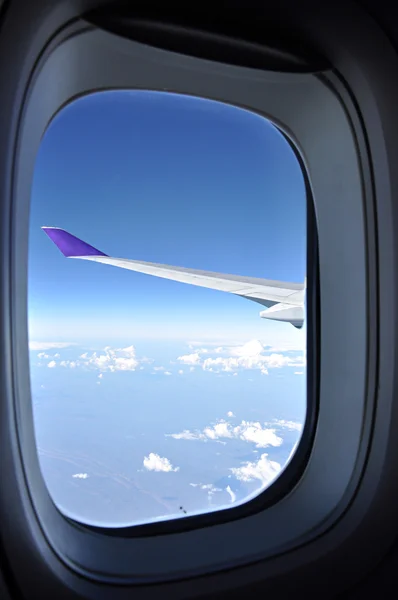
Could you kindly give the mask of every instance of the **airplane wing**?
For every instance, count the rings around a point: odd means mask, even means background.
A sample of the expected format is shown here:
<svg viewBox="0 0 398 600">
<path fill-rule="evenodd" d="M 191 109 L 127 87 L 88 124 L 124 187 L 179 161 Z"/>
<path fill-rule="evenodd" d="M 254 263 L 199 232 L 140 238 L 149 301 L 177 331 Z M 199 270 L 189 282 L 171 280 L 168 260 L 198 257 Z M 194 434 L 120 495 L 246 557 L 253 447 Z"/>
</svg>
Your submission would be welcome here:
<svg viewBox="0 0 398 600">
<path fill-rule="evenodd" d="M 111 257 L 62 229 L 54 227 L 41 227 L 44 231 L 66 257 L 94 261 L 179 282 L 231 293 L 251 300 L 268 307 L 281 303 L 290 306 L 296 306 L 303 304 L 304 290 L 304 285 L 297 283 L 288 283 L 272 280 L 218 273 L 122 258 Z"/>
</svg>

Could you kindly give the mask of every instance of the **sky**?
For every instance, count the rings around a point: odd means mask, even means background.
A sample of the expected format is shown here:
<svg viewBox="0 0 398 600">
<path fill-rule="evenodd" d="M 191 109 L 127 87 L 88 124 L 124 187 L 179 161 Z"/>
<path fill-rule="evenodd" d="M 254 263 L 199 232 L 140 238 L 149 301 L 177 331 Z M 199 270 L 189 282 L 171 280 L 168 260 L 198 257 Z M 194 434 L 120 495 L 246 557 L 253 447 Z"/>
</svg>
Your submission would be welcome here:
<svg viewBox="0 0 398 600">
<path fill-rule="evenodd" d="M 254 334 L 259 328 L 258 317 L 261 307 L 234 296 L 130 273 L 113 267 L 64 260 L 40 229 L 42 225 L 62 227 L 109 255 L 227 273 L 299 282 L 304 280 L 306 267 L 305 192 L 301 169 L 289 145 L 276 128 L 261 117 L 244 110 L 206 100 L 155 92 L 103 92 L 77 100 L 62 110 L 51 123 L 43 139 L 37 159 L 33 185 L 30 230 L 30 286 L 29 295 L 30 325 L 33 337 L 62 339 L 111 336 L 123 339 L 127 327 L 132 336 L 186 339 L 187 334 L 207 338 L 210 329 L 213 336 L 230 338 L 248 326 Z"/>
<path fill-rule="evenodd" d="M 44 225 L 63 228 L 111 256 L 300 283 L 306 275 L 306 201 L 303 175 L 294 153 L 280 132 L 266 119 L 242 109 L 203 99 L 158 92 L 117 91 L 97 93 L 77 100 L 65 107 L 50 123 L 38 152 L 32 189 L 29 243 L 29 330 L 31 383 L 37 444 L 43 476 L 54 500 L 65 513 L 83 522 L 119 526 L 222 509 L 248 500 L 267 486 L 281 472 L 299 440 L 306 409 L 305 330 L 259 318 L 262 305 L 228 294 L 170 281 L 90 262 L 65 259 L 40 228 Z"/>
</svg>

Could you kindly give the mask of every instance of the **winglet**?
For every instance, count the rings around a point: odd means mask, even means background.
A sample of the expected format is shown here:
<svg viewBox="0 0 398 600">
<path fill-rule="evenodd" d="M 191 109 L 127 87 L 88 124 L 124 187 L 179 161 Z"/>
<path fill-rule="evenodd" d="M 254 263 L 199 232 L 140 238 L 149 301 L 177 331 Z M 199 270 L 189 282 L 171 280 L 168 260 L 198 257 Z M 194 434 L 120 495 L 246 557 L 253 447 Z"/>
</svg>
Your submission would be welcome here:
<svg viewBox="0 0 398 600">
<path fill-rule="evenodd" d="M 55 227 L 48 227 L 42 226 L 43 230 L 55 244 L 65 257 L 91 256 L 107 256 L 107 255 L 73 235 L 62 229 Z"/>
</svg>

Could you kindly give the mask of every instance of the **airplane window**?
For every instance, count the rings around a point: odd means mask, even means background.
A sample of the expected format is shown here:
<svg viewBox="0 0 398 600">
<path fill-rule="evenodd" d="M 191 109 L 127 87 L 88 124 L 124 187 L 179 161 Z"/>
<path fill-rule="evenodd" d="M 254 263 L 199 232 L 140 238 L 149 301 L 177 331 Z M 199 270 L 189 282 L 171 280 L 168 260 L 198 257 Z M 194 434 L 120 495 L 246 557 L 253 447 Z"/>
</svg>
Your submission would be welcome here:
<svg viewBox="0 0 398 600">
<path fill-rule="evenodd" d="M 209 100 L 170 93 L 122 90 L 101 92 L 79 98 L 61 110 L 46 129 L 37 158 L 32 193 L 29 251 L 29 332 L 30 368 L 36 441 L 42 473 L 52 499 L 63 513 L 85 524 L 116 527 L 166 520 L 238 506 L 259 494 L 280 476 L 299 442 L 306 413 L 306 338 L 305 315 L 306 241 L 306 195 L 303 175 L 294 151 L 280 131 L 265 118 L 240 108 Z"/>
</svg>

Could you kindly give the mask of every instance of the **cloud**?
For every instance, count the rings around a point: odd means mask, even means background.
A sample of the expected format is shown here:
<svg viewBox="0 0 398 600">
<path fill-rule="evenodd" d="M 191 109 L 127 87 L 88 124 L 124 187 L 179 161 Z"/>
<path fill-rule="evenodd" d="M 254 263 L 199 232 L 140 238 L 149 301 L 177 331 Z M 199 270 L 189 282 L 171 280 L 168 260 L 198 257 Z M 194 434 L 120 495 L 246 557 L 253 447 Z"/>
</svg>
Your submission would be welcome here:
<svg viewBox="0 0 398 600">
<path fill-rule="evenodd" d="M 215 441 L 221 439 L 238 439 L 249 442 L 254 443 L 257 448 L 264 448 L 270 446 L 278 447 L 282 444 L 283 439 L 276 435 L 276 428 L 263 428 L 260 422 L 256 422 L 242 421 L 240 425 L 234 426 L 224 420 L 220 420 L 213 425 L 205 427 L 202 431 L 194 431 L 184 430 L 183 432 L 166 435 L 175 439 L 208 441 L 209 440 Z"/>
<path fill-rule="evenodd" d="M 274 429 L 263 429 L 259 422 L 249 423 L 243 421 L 241 425 L 233 430 L 238 430 L 238 434 L 241 439 L 255 444 L 257 448 L 264 448 L 270 446 L 270 445 L 275 447 L 281 445 L 283 441 L 282 437 L 277 436 Z"/>
<path fill-rule="evenodd" d="M 56 349 L 65 348 L 76 345 L 76 343 L 70 342 L 45 342 L 29 341 L 29 349 L 32 350 L 41 350 Z"/>
<path fill-rule="evenodd" d="M 262 344 L 259 340 L 252 340 L 240 346 L 231 346 L 226 349 L 226 351 L 235 356 L 246 357 L 254 356 L 258 356 L 262 352 L 264 348 Z M 224 349 L 219 347 L 217 352 L 222 353 Z"/>
<path fill-rule="evenodd" d="M 286 429 L 293 431 L 301 431 L 304 425 L 300 422 L 289 420 L 280 419 L 276 419 L 270 422 L 267 422 L 267 424 L 275 427 Z"/>
<path fill-rule="evenodd" d="M 70 368 L 81 367 L 96 370 L 103 372 L 110 371 L 110 372 L 121 371 L 135 371 L 140 362 L 136 355 L 135 347 L 132 345 L 124 348 L 112 348 L 109 346 L 105 347 L 103 351 L 90 353 L 86 352 L 80 355 L 78 360 L 67 360 L 61 361 L 60 366 Z"/>
<path fill-rule="evenodd" d="M 150 374 L 155 375 L 156 373 L 160 373 L 166 376 L 169 376 L 173 374 L 169 371 L 163 366 L 159 366 L 157 367 L 153 367 L 153 372 Z"/>
<path fill-rule="evenodd" d="M 56 361 L 53 360 L 49 362 L 47 366 L 49 367 L 47 368 L 54 368 L 56 365 Z"/>
<path fill-rule="evenodd" d="M 231 499 L 231 503 L 234 503 L 236 499 L 236 495 L 232 490 L 230 486 L 228 485 L 226 488 L 227 493 L 230 495 Z"/>
<path fill-rule="evenodd" d="M 76 367 L 80 365 L 80 364 L 78 361 L 64 360 L 59 363 L 59 365 L 62 367 L 76 368 Z"/>
<path fill-rule="evenodd" d="M 154 361 L 154 359 L 144 356 L 141 359 L 140 357 L 140 362 L 144 364 L 146 363 L 148 364 L 152 364 Z"/>
<path fill-rule="evenodd" d="M 154 361 L 144 356 L 138 358 L 134 345 L 130 345 L 122 348 L 108 346 L 98 351 L 83 351 L 80 349 L 76 351 L 76 356 L 72 359 L 61 359 L 60 353 L 50 354 L 43 351 L 38 354 L 38 359 L 46 359 L 52 361 L 58 358 L 57 366 L 72 369 L 79 368 L 89 370 L 95 370 L 100 372 L 133 371 L 143 368 L 142 364 L 149 364 Z M 170 371 L 166 371 L 165 367 L 155 367 L 155 370 L 160 370 L 169 376 Z M 57 348 L 62 343 L 54 343 Z M 39 361 L 36 366 L 43 366 Z M 67 346 L 76 344 L 63 344 Z"/>
<path fill-rule="evenodd" d="M 295 371 L 294 374 L 297 375 L 302 375 L 305 374 L 301 371 Z"/>
<path fill-rule="evenodd" d="M 199 432 L 191 432 L 188 430 L 184 430 L 183 432 L 174 434 L 166 434 L 167 437 L 171 437 L 175 439 L 194 440 L 206 440 L 206 436 L 203 434 Z"/>
<path fill-rule="evenodd" d="M 179 375 L 183 375 L 184 373 L 184 371 L 183 370 L 179 370 L 178 373 Z"/>
<path fill-rule="evenodd" d="M 184 364 L 189 365 L 193 365 L 200 364 L 201 360 L 200 354 L 198 352 L 190 354 L 186 355 L 183 355 L 177 358 L 177 360 Z"/>
<path fill-rule="evenodd" d="M 222 488 L 219 488 L 212 484 L 192 483 L 190 483 L 190 486 L 199 488 L 202 490 L 207 492 L 207 494 L 209 502 L 211 502 L 212 496 L 216 493 L 223 492 Z"/>
<path fill-rule="evenodd" d="M 163 472 L 175 472 L 179 470 L 179 466 L 174 468 L 169 459 L 165 457 L 161 458 L 158 454 L 150 453 L 149 456 L 144 457 L 143 464 L 146 469 L 150 471 Z"/>
<path fill-rule="evenodd" d="M 236 416 L 234 414 L 232 411 L 228 411 L 227 416 L 231 418 Z"/>
<path fill-rule="evenodd" d="M 77 473 L 72 475 L 73 478 L 83 479 L 87 479 L 88 478 L 88 474 L 86 473 Z"/>
<path fill-rule="evenodd" d="M 236 478 L 241 481 L 248 482 L 258 479 L 264 484 L 268 484 L 277 477 L 281 470 L 281 465 L 274 461 L 268 460 L 268 454 L 265 453 L 261 455 L 258 461 L 246 462 L 243 466 L 235 468 L 230 468 L 231 471 Z"/>
<path fill-rule="evenodd" d="M 196 349 L 193 353 L 180 356 L 176 359 L 181 363 L 188 365 L 201 366 L 203 370 L 218 373 L 222 371 L 227 372 L 235 372 L 241 369 L 257 369 L 264 375 L 268 374 L 269 369 L 288 367 L 304 367 L 306 363 L 305 354 L 301 352 L 297 355 L 292 357 L 292 350 L 287 350 L 287 354 L 272 352 L 270 351 L 271 347 L 265 346 L 258 340 L 252 340 L 242 345 L 222 346 Z"/>
</svg>

